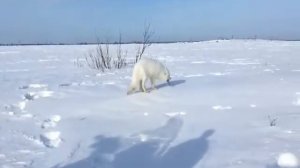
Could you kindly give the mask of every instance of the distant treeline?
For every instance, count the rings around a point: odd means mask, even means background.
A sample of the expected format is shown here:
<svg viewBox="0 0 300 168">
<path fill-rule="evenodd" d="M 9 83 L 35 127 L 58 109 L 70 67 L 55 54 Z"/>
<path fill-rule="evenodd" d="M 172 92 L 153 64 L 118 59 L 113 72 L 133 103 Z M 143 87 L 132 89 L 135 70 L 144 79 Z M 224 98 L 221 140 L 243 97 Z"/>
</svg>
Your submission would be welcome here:
<svg viewBox="0 0 300 168">
<path fill-rule="evenodd" d="M 205 40 L 197 40 L 179 41 L 157 41 L 151 42 L 152 44 L 171 43 L 186 43 L 195 42 L 208 41 L 231 40 L 258 40 L 283 41 L 300 41 L 300 39 L 295 39 L 291 40 L 287 39 L 272 39 L 254 38 L 217 38 L 219 39 Z M 99 42 L 101 43 L 93 42 L 80 42 L 78 43 L 7 43 L 9 44 L 4 43 L 0 43 L 0 46 L 21 46 L 38 45 L 88 45 L 107 44 L 119 44 L 119 42 Z M 138 41 L 135 41 L 131 42 L 123 42 L 120 44 L 140 44 L 143 42 Z"/>
<path fill-rule="evenodd" d="M 119 44 L 119 42 L 104 42 L 98 43 L 94 42 L 88 43 L 90 42 L 82 42 L 78 43 L 14 43 L 4 44 L 0 44 L 0 46 L 19 46 L 36 45 L 89 45 L 106 44 Z M 191 42 L 201 42 L 199 41 L 161 41 L 157 42 L 150 42 L 153 43 L 158 43 L 156 44 L 163 43 L 174 43 Z M 135 42 L 123 42 L 120 44 L 142 44 L 142 42 L 137 42 L 133 41 Z"/>
</svg>

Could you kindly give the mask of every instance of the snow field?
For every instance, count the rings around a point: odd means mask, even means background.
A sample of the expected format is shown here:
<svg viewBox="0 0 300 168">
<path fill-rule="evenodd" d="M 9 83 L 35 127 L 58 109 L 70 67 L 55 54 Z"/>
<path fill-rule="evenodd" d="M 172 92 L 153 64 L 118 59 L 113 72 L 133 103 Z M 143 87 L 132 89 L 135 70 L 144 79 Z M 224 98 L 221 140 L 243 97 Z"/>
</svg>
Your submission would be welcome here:
<svg viewBox="0 0 300 168">
<path fill-rule="evenodd" d="M 281 166 L 295 165 L 295 159 L 300 157 L 299 92 L 300 42 L 252 40 L 227 40 L 192 43 L 153 44 L 144 55 L 161 60 L 170 70 L 172 79 L 170 87 L 163 83 L 159 83 L 156 90 L 147 94 L 141 93 L 125 96 L 131 77 L 132 67 L 100 73 L 84 66 L 78 67 L 74 60 L 84 65 L 84 55 L 96 46 L 20 46 L 0 47 L 0 80 L 1 84 L 0 109 L 0 166 L 5 167 L 30 167 L 34 168 L 47 167 L 71 168 L 92 167 L 133 168 L 145 163 L 149 167 L 163 168 L 168 167 L 246 168 L 261 167 L 275 168 Z M 125 45 L 129 57 L 134 55 L 136 45 Z M 280 153 L 292 153 L 293 157 L 284 155 Z M 274 125 L 270 127 L 270 121 L 274 121 Z"/>
</svg>

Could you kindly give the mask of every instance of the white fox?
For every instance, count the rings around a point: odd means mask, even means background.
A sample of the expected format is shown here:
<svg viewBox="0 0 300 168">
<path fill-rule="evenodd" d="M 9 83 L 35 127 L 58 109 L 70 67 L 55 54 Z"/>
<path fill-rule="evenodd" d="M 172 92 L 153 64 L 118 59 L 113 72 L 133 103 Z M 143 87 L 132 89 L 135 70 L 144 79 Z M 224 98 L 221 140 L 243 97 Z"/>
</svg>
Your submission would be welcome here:
<svg viewBox="0 0 300 168">
<path fill-rule="evenodd" d="M 149 58 L 143 58 L 137 62 L 134 67 L 132 76 L 132 80 L 127 92 L 127 94 L 131 94 L 131 93 L 142 90 L 144 92 L 148 92 L 145 85 L 147 80 L 149 79 L 151 83 L 152 89 L 156 89 L 155 84 L 156 80 L 161 81 L 165 81 L 169 83 L 171 78 L 170 79 L 170 75 L 169 71 L 166 66 L 165 66 L 160 62 L 156 60 Z"/>
</svg>

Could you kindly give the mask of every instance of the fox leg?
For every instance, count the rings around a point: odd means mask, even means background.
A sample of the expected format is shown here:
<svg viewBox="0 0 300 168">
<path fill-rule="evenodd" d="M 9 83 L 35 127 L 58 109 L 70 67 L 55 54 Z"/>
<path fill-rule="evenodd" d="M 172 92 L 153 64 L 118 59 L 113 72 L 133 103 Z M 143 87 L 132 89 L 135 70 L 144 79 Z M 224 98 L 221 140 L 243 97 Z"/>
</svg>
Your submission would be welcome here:
<svg viewBox="0 0 300 168">
<path fill-rule="evenodd" d="M 156 90 L 155 83 L 155 79 L 151 78 L 150 80 L 152 89 L 155 90 Z"/>
<path fill-rule="evenodd" d="M 139 81 L 139 86 L 138 91 L 143 91 L 142 80 Z"/>
<path fill-rule="evenodd" d="M 143 92 L 147 92 L 145 84 L 146 84 L 147 78 L 144 78 L 142 81 L 141 85 L 142 87 Z"/>
</svg>

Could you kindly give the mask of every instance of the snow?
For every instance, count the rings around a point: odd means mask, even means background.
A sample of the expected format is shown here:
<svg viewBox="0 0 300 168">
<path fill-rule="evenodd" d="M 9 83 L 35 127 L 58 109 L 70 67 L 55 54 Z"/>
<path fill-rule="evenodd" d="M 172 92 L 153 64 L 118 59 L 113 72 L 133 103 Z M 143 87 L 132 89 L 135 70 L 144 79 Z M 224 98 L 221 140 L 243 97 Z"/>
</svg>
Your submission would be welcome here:
<svg viewBox="0 0 300 168">
<path fill-rule="evenodd" d="M 217 110 L 229 110 L 233 108 L 230 106 L 225 106 L 215 105 L 217 106 L 213 106 L 212 109 Z"/>
<path fill-rule="evenodd" d="M 173 117 L 181 115 L 186 115 L 186 112 L 171 112 L 169 113 L 165 113 L 166 116 Z"/>
<path fill-rule="evenodd" d="M 43 122 L 41 127 L 44 128 L 52 128 L 56 127 L 57 123 L 61 120 L 61 116 L 59 115 L 54 115 L 52 116 L 48 119 L 44 120 L 44 122 Z"/>
<path fill-rule="evenodd" d="M 300 165 L 299 164 L 297 157 L 294 154 L 290 153 L 281 153 L 279 157 L 277 163 L 279 167 L 288 168 L 296 168 Z"/>
<path fill-rule="evenodd" d="M 54 115 L 50 117 L 50 121 L 58 123 L 56 122 L 59 122 L 61 120 L 61 116 L 59 115 Z"/>
<path fill-rule="evenodd" d="M 144 56 L 155 58 L 166 64 L 171 73 L 171 84 L 158 83 L 157 89 L 148 93 L 137 93 L 129 96 L 125 95 L 131 78 L 132 67 L 102 72 L 90 69 L 86 66 L 84 57 L 90 50 L 95 49 L 96 45 L 44 46 L 0 46 L 0 168 L 17 168 L 21 167 L 40 168 L 80 168 L 84 167 L 95 168 L 154 168 L 202 168 L 278 168 L 279 164 L 278 156 L 283 153 L 292 153 L 296 158 L 300 158 L 300 84 L 299 72 L 300 66 L 300 41 L 232 40 L 221 40 L 189 43 L 153 44 L 146 51 Z M 128 59 L 133 59 L 137 46 L 133 44 L 125 44 L 122 49 L 127 51 Z M 289 157 L 282 162 L 293 163 Z M 269 123 L 276 118 L 272 127 Z M 115 50 L 117 45 L 110 48 Z"/>
<path fill-rule="evenodd" d="M 61 144 L 60 134 L 62 134 L 58 131 L 49 131 L 51 132 L 46 132 L 42 134 L 41 135 L 40 137 L 42 142 L 46 145 L 44 146 L 51 147 L 55 147 L 55 148 L 59 147 L 60 142 Z"/>
</svg>

